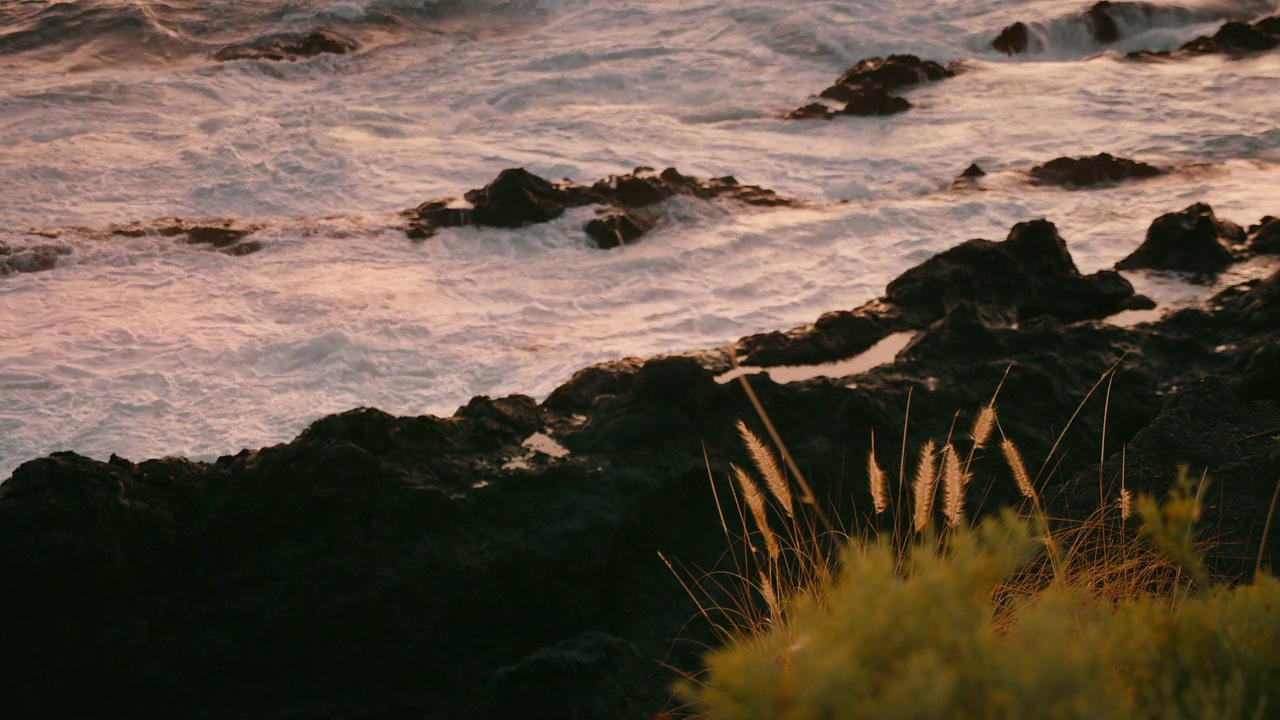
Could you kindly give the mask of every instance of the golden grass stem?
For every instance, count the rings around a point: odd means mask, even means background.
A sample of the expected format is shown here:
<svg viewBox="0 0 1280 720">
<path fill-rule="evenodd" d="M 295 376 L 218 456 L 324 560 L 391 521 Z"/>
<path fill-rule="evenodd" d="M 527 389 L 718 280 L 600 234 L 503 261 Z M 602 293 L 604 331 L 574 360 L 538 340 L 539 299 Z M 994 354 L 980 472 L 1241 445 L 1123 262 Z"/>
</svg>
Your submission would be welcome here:
<svg viewBox="0 0 1280 720">
<path fill-rule="evenodd" d="M 1277 500 L 1280 499 L 1280 480 L 1278 480 L 1272 497 L 1268 514 L 1264 524 L 1258 556 L 1255 568 L 1255 576 L 1261 573 L 1262 567 L 1262 563 L 1266 550 L 1266 546 L 1272 521 L 1274 517 L 1277 505 Z"/>
<path fill-rule="evenodd" d="M 789 518 L 794 518 L 793 500 L 788 483 L 779 466 L 774 455 L 768 448 L 740 419 L 737 423 L 737 429 L 755 465 L 771 494 L 779 503 Z"/>
<path fill-rule="evenodd" d="M 930 438 L 921 449 L 916 475 L 913 482 L 914 508 L 914 514 L 913 523 L 915 532 L 922 533 L 927 528 L 933 513 L 937 483 L 936 452 L 936 443 Z"/>
<path fill-rule="evenodd" d="M 779 546 L 768 521 L 763 494 L 751 476 L 736 465 L 731 465 L 731 469 L 741 489 L 743 497 L 765 542 L 767 551 L 771 560 L 776 561 L 780 553 Z"/>
</svg>

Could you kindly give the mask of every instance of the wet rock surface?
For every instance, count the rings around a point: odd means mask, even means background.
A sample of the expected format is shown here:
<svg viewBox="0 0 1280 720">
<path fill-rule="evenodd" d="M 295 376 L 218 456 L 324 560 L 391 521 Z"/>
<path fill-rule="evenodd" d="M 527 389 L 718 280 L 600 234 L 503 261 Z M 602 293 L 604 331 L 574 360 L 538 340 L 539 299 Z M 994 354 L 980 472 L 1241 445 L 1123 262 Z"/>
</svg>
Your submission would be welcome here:
<svg viewBox="0 0 1280 720">
<path fill-rule="evenodd" d="M 1170 52 L 1141 51 L 1130 53 L 1126 56 L 1130 59 L 1139 60 L 1177 59 L 1208 54 L 1221 54 L 1237 56 L 1269 51 L 1280 46 L 1280 16 L 1273 16 L 1258 21 L 1252 24 L 1236 21 L 1224 23 L 1213 35 L 1199 37 Z"/>
<path fill-rule="evenodd" d="M 1223 5 L 1173 5 L 1164 3 L 1111 1 L 1103 0 L 1093 4 L 1083 11 L 1041 22 L 1016 22 L 1004 27 L 991 43 L 992 49 L 1010 56 L 1030 52 L 1043 52 L 1054 49 L 1047 46 L 1054 36 L 1076 37 L 1081 33 L 1087 34 L 1093 43 L 1100 48 L 1112 45 L 1124 38 L 1126 29 L 1131 36 L 1153 28 L 1186 26 L 1217 21 L 1230 20 L 1227 25 L 1249 25 L 1238 22 L 1243 11 Z M 1139 52 L 1133 56 L 1169 55 L 1165 53 Z M 1229 37 L 1235 30 L 1229 27 L 1226 32 Z"/>
<path fill-rule="evenodd" d="M 0 711 L 5 717 L 398 718 L 653 717 L 667 705 L 674 668 L 692 672 L 713 633 L 657 553 L 693 568 L 731 570 L 714 497 L 729 502 L 728 462 L 746 463 L 733 423 L 741 418 L 765 435 L 739 382 L 716 382 L 730 361 L 724 352 L 616 361 L 583 369 L 540 404 L 527 397 L 475 398 L 451 417 L 396 417 L 367 408 L 323 418 L 289 443 L 200 463 L 171 458 L 137 463 L 113 456 L 107 463 L 64 452 L 23 464 L 0 488 L 0 633 L 4 640 Z M 1216 478 L 1209 519 L 1222 542 L 1207 553 L 1215 572 L 1233 573 L 1259 550 L 1260 523 L 1280 468 L 1276 348 L 1280 346 L 1280 274 L 1229 289 L 1209 302 L 1146 325 L 1120 327 L 1095 320 L 1141 302 L 1117 273 L 1080 274 L 1051 222 L 1019 223 L 1002 242 L 971 239 L 890 282 L 885 297 L 858 309 L 828 313 L 806 328 L 744 339 L 727 351 L 757 364 L 845 359 L 895 331 L 916 333 L 895 361 L 853 376 L 780 384 L 759 373 L 749 380 L 819 495 L 849 524 L 872 517 L 863 481 L 846 469 L 869 450 L 871 431 L 900 436 L 910 395 L 909 452 L 966 424 L 999 386 L 1000 423 L 1031 463 L 1046 462 L 1054 505 L 1075 515 L 1097 494 L 1100 451 L 1126 447 L 1128 486 L 1163 493 L 1181 461 Z M 975 516 L 1018 496 L 997 452 L 976 460 L 967 499 Z M 522 465 L 510 465 L 533 433 L 546 433 L 570 452 L 560 459 L 536 452 Z M 1060 431 L 1104 372 L 1120 362 L 1108 394 L 1094 394 L 1054 448 Z M 1121 459 L 1112 455 L 1103 467 L 1106 493 L 1117 493 Z M 658 195 L 637 185 L 622 193 L 626 203 L 651 204 Z M 1277 559 L 1280 539 L 1274 532 L 1264 556 Z"/>
<path fill-rule="evenodd" d="M 710 200 L 722 198 L 753 206 L 784 206 L 798 203 L 761 187 L 741 184 L 731 176 L 703 180 L 682 174 L 672 167 L 657 173 L 653 168 L 638 168 L 631 173 L 603 179 L 589 186 L 569 182 L 553 183 L 520 168 L 503 170 L 494 181 L 482 188 L 469 191 L 463 196 L 471 207 L 461 207 L 452 199 L 432 200 L 404 213 L 408 221 L 406 232 L 413 239 L 430 238 L 441 228 L 471 225 L 505 228 L 515 228 L 552 221 L 572 208 L 593 205 L 605 206 L 604 213 L 584 225 L 584 231 L 596 247 L 606 249 L 633 242 L 657 225 L 657 217 L 643 209 L 678 195 Z"/>
<path fill-rule="evenodd" d="M 811 103 L 787 114 L 788 119 L 831 119 L 839 115 L 880 116 L 896 114 L 910 109 L 911 105 L 906 99 L 892 95 L 892 91 L 931 81 L 936 81 L 952 77 L 957 73 L 954 65 L 945 67 L 934 61 L 923 60 L 913 55 L 891 55 L 887 58 L 873 57 L 862 60 L 847 71 L 831 86 L 821 92 L 819 97 L 843 105 L 839 110 L 821 102 Z"/>
<path fill-rule="evenodd" d="M 353 39 L 331 30 L 317 30 L 305 33 L 283 33 L 270 35 L 247 42 L 229 45 L 214 53 L 213 59 L 222 62 L 236 60 L 262 60 L 277 61 L 306 59 L 324 54 L 345 54 L 359 50 L 359 44 Z"/>
<path fill-rule="evenodd" d="M 1032 169 L 1029 174 L 1033 180 L 1040 183 L 1057 185 L 1069 188 L 1078 188 L 1117 183 L 1125 180 L 1155 177 L 1165 173 L 1161 169 L 1145 163 L 1104 153 L 1093 156 L 1072 158 L 1068 157 L 1060 157 Z"/>
<path fill-rule="evenodd" d="M 1246 240 L 1245 231 L 1231 221 L 1218 218 L 1208 204 L 1198 203 L 1181 211 L 1167 214 L 1156 219 L 1148 229 L 1145 241 L 1140 247 L 1115 265 L 1120 269 L 1148 269 L 1178 271 L 1210 276 L 1222 271 L 1239 257 L 1237 246 Z"/>
</svg>

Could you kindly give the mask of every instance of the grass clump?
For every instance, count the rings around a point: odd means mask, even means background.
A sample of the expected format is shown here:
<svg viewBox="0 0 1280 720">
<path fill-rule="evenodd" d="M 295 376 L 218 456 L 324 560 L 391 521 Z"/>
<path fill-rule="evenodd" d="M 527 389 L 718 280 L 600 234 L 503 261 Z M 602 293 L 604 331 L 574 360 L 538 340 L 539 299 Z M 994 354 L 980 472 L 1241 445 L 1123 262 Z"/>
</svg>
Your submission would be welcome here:
<svg viewBox="0 0 1280 720">
<path fill-rule="evenodd" d="M 1163 720 L 1280 718 L 1280 581 L 1260 571 L 1250 585 L 1213 585 L 1196 550 L 1195 526 L 1205 483 L 1190 481 L 1185 472 L 1163 503 L 1124 489 L 1086 521 L 1072 525 L 1050 519 L 1017 447 L 1000 432 L 999 450 L 1024 501 L 1023 509 L 1006 509 L 973 526 L 966 518 L 965 495 L 975 451 L 989 442 L 998 423 L 993 403 L 981 411 L 963 449 L 954 438 L 922 446 L 896 523 L 888 530 L 840 533 L 831 530 L 811 501 L 795 505 L 774 454 L 742 425 L 740 430 L 771 501 L 741 468 L 733 468 L 752 518 L 740 513 L 748 552 L 736 559 L 747 593 L 722 629 L 726 644 L 706 657 L 706 672 L 681 688 L 693 708 L 717 720 L 839 720 L 861 718 L 1147 718 Z M 872 450 L 866 467 L 876 516 L 890 511 L 887 475 Z M 775 507 L 783 528 L 770 528 L 767 509 Z M 812 498 L 800 475 L 801 498 Z"/>
</svg>

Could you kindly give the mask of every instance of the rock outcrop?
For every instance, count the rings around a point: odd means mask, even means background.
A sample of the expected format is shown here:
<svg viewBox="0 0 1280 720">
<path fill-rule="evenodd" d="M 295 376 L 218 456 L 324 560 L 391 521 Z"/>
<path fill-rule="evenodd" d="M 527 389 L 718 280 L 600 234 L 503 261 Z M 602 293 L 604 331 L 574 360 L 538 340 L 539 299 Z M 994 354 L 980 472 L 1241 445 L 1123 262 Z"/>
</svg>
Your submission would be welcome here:
<svg viewBox="0 0 1280 720">
<path fill-rule="evenodd" d="M 1213 35 L 1198 37 L 1169 52 L 1140 51 L 1129 53 L 1127 58 L 1137 60 L 1153 60 L 1191 57 L 1208 54 L 1221 54 L 1239 56 L 1268 51 L 1280 46 L 1280 16 L 1273 16 L 1258 21 L 1252 24 L 1236 21 L 1224 23 Z"/>
<path fill-rule="evenodd" d="M 810 103 L 786 115 L 790 119 L 831 119 L 839 115 L 874 116 L 890 115 L 906 111 L 912 106 L 906 99 L 892 95 L 893 91 L 923 83 L 953 77 L 956 73 L 956 66 L 945 67 L 933 61 L 923 60 L 913 55 L 891 55 L 887 58 L 873 57 L 862 60 L 847 71 L 831 86 L 819 93 L 821 98 L 843 104 L 840 110 L 821 102 Z"/>
<path fill-rule="evenodd" d="M 765 435 L 740 383 L 716 381 L 731 362 L 727 354 L 708 354 L 614 361 L 582 370 L 540 404 L 528 397 L 476 398 L 449 417 L 397 417 L 365 408 L 318 420 L 293 442 L 200 463 L 179 459 L 97 461 L 66 452 L 27 462 L 0 486 L 0 632 L 0 715 L 7 717 L 387 718 L 654 717 L 667 702 L 675 668 L 693 673 L 714 631 L 657 554 L 699 572 L 733 571 L 715 501 L 730 503 L 729 462 L 747 463 L 733 424 L 741 418 Z M 758 373 L 749 381 L 823 501 L 848 524 L 871 521 L 869 495 L 846 469 L 870 448 L 870 434 L 901 435 L 910 396 L 909 450 L 967 423 L 998 387 L 1001 424 L 1030 460 L 1054 468 L 1045 491 L 1055 510 L 1076 515 L 1097 492 L 1101 449 L 1128 448 L 1102 466 L 1108 497 L 1117 492 L 1122 460 L 1128 486 L 1163 493 L 1180 461 L 1218 482 L 1205 518 L 1223 543 L 1207 551 L 1214 572 L 1241 574 L 1239 557 L 1255 558 L 1270 487 L 1280 472 L 1275 348 L 1280 347 L 1280 274 L 1231 289 L 1206 304 L 1136 328 L 1093 321 L 1137 301 L 1132 288 L 1114 272 L 1081 276 L 1052 223 L 1035 221 L 1016 225 L 1004 242 L 969 241 L 901 275 L 880 300 L 768 339 L 746 338 L 730 351 L 746 359 L 821 362 L 849 357 L 893 331 L 916 333 L 894 362 L 847 378 L 823 377 L 784 385 Z M 997 452 L 975 458 L 967 499 L 974 516 L 1019 496 Z M 563 458 L 529 451 L 525 443 L 541 432 L 569 450 Z M 1077 408 L 1101 375 L 1119 361 L 1111 387 Z M 545 215 L 546 186 L 534 185 L 520 202 Z M 637 186 L 617 197 L 616 203 L 651 203 L 657 195 Z M 1280 559 L 1280 537 L 1273 533 L 1263 557 Z"/>
<path fill-rule="evenodd" d="M 442 228 L 473 225 L 503 228 L 516 228 L 555 220 L 571 208 L 593 205 L 605 206 L 601 217 L 589 221 L 583 228 L 596 247 L 606 249 L 633 242 L 658 224 L 656 217 L 644 209 L 677 195 L 709 200 L 722 198 L 754 206 L 775 206 L 794 205 L 794 201 L 761 187 L 741 184 L 731 176 L 703 180 L 682 174 L 672 167 L 659 173 L 650 168 L 639 168 L 628 174 L 606 178 L 588 186 L 568 182 L 552 183 L 521 168 L 503 170 L 494 181 L 482 188 L 469 191 L 463 196 L 470 207 L 464 207 L 452 198 L 430 201 L 404 213 L 408 220 L 407 235 L 414 239 L 426 239 Z"/>
<path fill-rule="evenodd" d="M 1237 257 L 1236 247 L 1246 240 L 1245 231 L 1231 221 L 1218 218 L 1208 204 L 1197 203 L 1181 211 L 1166 214 L 1156 219 L 1148 229 L 1145 240 L 1139 248 L 1116 264 L 1116 268 L 1127 270 L 1140 269 L 1170 270 L 1211 276 L 1227 268 Z"/>
<path fill-rule="evenodd" d="M 1040 183 L 1057 185 L 1070 188 L 1080 188 L 1120 182 L 1125 180 L 1155 177 L 1165 172 L 1152 165 L 1125 158 L 1115 157 L 1105 152 L 1094 156 L 1073 158 L 1069 157 L 1060 157 L 1032 169 L 1029 173 L 1032 179 Z"/>
</svg>

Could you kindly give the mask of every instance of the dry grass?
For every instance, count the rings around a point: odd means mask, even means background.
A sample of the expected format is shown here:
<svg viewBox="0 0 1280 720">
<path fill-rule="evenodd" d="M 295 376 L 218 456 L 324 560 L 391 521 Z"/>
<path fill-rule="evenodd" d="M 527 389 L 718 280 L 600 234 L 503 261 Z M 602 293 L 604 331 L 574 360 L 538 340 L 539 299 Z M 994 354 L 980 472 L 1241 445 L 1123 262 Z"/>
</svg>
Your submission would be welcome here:
<svg viewBox="0 0 1280 720">
<path fill-rule="evenodd" d="M 902 611 L 918 600 L 909 594 L 933 581 L 980 593 L 991 635 L 976 634 L 981 646 L 993 652 L 1005 636 L 1023 642 L 1028 631 L 1045 626 L 1071 640 L 1071 627 L 1100 643 L 1089 629 L 1104 619 L 1138 617 L 1162 623 L 1160 611 L 1175 617 L 1184 604 L 1216 599 L 1197 553 L 1193 531 L 1205 483 L 1184 479 L 1166 502 L 1132 494 L 1122 483 L 1118 495 L 1108 501 L 1100 485 L 1100 503 L 1093 515 L 1081 522 L 1049 517 L 1039 494 L 1045 467 L 1033 478 L 1017 445 L 1000 429 L 999 446 L 1013 485 L 1025 500 L 1022 511 L 1007 511 L 978 531 L 967 522 L 966 494 L 976 451 L 989 443 L 999 427 L 995 399 L 980 409 L 967 438 L 965 455 L 950 436 L 941 444 L 930 438 L 919 447 L 909 494 L 898 496 L 897 524 L 887 530 L 833 529 L 745 379 L 741 378 L 775 444 L 776 452 L 740 422 L 737 427 L 752 463 L 761 476 L 784 527 L 776 533 L 769 522 L 768 498 L 748 471 L 731 467 L 743 500 L 738 509 L 748 553 L 734 557 L 734 571 L 683 580 L 705 616 L 719 614 L 715 623 L 729 649 L 710 655 L 711 676 L 689 682 L 683 693 L 718 717 L 782 717 L 766 711 L 780 696 L 763 694 L 754 701 L 757 710 L 743 714 L 740 699 L 724 695 L 724 677 L 741 686 L 791 694 L 796 688 L 770 685 L 813 639 L 809 632 L 834 632 L 840 602 L 848 602 L 847 574 L 875 568 L 876 578 L 903 595 L 901 609 L 855 592 L 869 623 L 883 621 L 900 631 L 909 619 L 877 620 L 877 613 Z M 1082 671 L 1080 683 L 1097 682 L 1099 696 L 1114 699 L 1114 708 L 1079 702 L 1101 713 L 1128 707 L 1144 694 L 1107 674 Z M 874 435 L 867 461 L 867 481 L 877 517 L 891 509 L 888 474 L 877 459 Z M 1244 710 L 1273 698 L 1250 684 L 1234 701 Z M 809 708 L 817 715 L 790 709 L 786 717 L 867 717 L 872 715 Z M 1197 717 L 1183 712 L 1193 700 L 1177 694 L 1177 711 L 1163 717 Z M 904 426 L 898 486 L 906 475 L 906 431 Z M 965 599 L 937 596 L 935 603 L 964 605 Z M 1098 661 L 1083 656 L 1067 661 L 1083 668 Z M 713 602 L 727 593 L 738 599 L 727 606 Z M 1079 688 L 1054 701 L 1071 704 Z M 764 554 L 750 543 L 754 536 L 763 538 Z M 1090 389 L 1090 396 L 1112 373 L 1114 366 Z M 946 525 L 936 532 L 932 522 L 939 513 Z M 1149 643 L 1156 637 L 1125 627 Z M 796 481 L 801 502 L 794 501 L 791 483 Z M 826 652 L 839 654 L 850 649 L 832 645 Z M 791 479 L 783 471 L 778 454 L 792 471 Z M 943 487 L 941 508 L 936 507 L 939 483 Z M 896 701 L 909 704 L 918 698 L 911 694 Z M 1143 647 L 1129 647 L 1122 652 L 1142 654 Z M 939 717 L 944 715 L 906 713 L 900 716 Z M 1118 686 L 1120 701 L 1108 695 Z M 1268 665 L 1262 675 L 1280 672 Z M 876 635 L 880 643 L 898 642 Z M 855 693 L 849 701 L 867 701 Z M 1260 623 L 1273 622 L 1265 612 Z M 1017 716 L 995 711 L 990 716 Z M 971 570 L 978 579 L 962 577 Z"/>
</svg>

